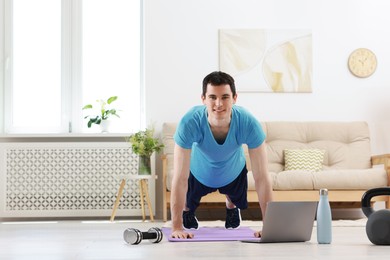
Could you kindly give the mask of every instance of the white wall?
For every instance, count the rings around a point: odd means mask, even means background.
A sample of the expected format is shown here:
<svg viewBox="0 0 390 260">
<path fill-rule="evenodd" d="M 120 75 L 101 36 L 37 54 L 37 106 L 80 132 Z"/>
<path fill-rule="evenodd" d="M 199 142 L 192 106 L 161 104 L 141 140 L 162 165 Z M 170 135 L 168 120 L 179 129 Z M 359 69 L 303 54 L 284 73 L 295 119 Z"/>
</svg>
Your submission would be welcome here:
<svg viewBox="0 0 390 260">
<path fill-rule="evenodd" d="M 311 29 L 313 34 L 313 93 L 239 93 L 237 104 L 247 107 L 261 121 L 291 120 L 302 121 L 348 121 L 363 120 L 369 122 L 372 139 L 372 151 L 376 154 L 390 152 L 390 115 L 387 114 L 390 109 L 390 17 L 387 13 L 390 9 L 390 1 L 383 0 L 231 0 L 145 0 L 145 64 L 146 106 L 147 122 L 155 124 L 157 131 L 161 128 L 162 123 L 166 121 L 178 121 L 189 108 L 200 103 L 201 83 L 204 76 L 210 72 L 218 69 L 218 30 L 222 28 L 307 29 Z M 353 50 L 362 47 L 369 48 L 377 54 L 378 64 L 376 72 L 370 78 L 360 79 L 352 76 L 347 67 L 348 56 Z"/>
<path fill-rule="evenodd" d="M 3 88 L 4 84 L 3 85 L 4 79 L 4 62 L 3 51 L 0 51 L 0 133 L 3 133 L 3 128 L 4 128 L 3 124 L 4 120 L 4 86 Z M 0 32 L 0 50 L 4 50 L 3 22 L 4 21 L 0 21 L 0 27 L 1 25 Z M 4 6 L 2 1 L 0 1 L 0 14 L 4 14 Z M 2 20 L 5 19 L 1 16 L 0 16 Z"/>
</svg>

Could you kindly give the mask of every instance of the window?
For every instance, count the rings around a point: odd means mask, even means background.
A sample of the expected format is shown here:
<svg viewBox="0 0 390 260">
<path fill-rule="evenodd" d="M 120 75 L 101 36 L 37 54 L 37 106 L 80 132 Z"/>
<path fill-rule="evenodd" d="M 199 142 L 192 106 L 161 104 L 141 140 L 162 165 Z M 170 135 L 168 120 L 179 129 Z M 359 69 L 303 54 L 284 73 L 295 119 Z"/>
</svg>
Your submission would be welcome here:
<svg viewBox="0 0 390 260">
<path fill-rule="evenodd" d="M 119 110 L 120 119 L 114 119 L 112 131 L 125 133 L 139 129 L 142 121 L 141 74 L 141 0 L 5 0 L 5 54 L 6 64 L 4 73 L 5 77 L 5 133 L 37 133 L 100 132 L 97 126 L 88 129 L 82 108 L 86 104 L 99 105 L 94 101 L 116 95 L 119 99 L 111 105 Z"/>
</svg>

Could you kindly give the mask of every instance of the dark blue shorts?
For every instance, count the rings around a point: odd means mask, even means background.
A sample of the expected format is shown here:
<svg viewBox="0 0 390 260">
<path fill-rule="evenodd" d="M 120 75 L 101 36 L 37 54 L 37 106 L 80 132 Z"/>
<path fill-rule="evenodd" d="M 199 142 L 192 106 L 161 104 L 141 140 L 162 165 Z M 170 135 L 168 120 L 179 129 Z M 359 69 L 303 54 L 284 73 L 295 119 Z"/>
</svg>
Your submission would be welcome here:
<svg viewBox="0 0 390 260">
<path fill-rule="evenodd" d="M 206 195 L 213 192 L 218 191 L 222 194 L 228 195 L 233 204 L 237 207 L 241 209 L 245 209 L 248 207 L 247 194 L 248 185 L 247 176 L 248 171 L 245 165 L 238 177 L 234 181 L 227 185 L 219 188 L 213 188 L 206 186 L 201 183 L 195 178 L 191 172 L 188 181 L 188 189 L 186 199 L 186 205 L 190 211 L 195 212 L 200 203 L 201 198 Z"/>
</svg>

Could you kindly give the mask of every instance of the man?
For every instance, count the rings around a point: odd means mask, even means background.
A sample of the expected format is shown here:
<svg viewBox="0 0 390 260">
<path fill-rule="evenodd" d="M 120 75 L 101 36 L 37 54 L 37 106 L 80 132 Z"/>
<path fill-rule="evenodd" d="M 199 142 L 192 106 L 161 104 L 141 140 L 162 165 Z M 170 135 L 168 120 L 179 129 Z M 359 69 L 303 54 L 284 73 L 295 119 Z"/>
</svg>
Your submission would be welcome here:
<svg viewBox="0 0 390 260">
<path fill-rule="evenodd" d="M 225 228 L 230 229 L 239 228 L 241 219 L 240 210 L 247 208 L 247 171 L 242 144 L 248 145 L 252 171 L 262 213 L 265 217 L 267 202 L 272 200 L 272 187 L 267 168 L 267 159 L 265 141 L 265 135 L 258 121 L 245 109 L 235 105 L 237 98 L 234 79 L 226 73 L 216 71 L 206 76 L 203 81 L 203 88 L 201 98 L 204 106 L 195 106 L 186 113 L 178 125 L 174 138 L 175 142 L 174 153 L 174 171 L 172 183 L 171 198 L 172 238 L 193 238 L 193 234 L 188 229 L 198 229 L 199 225 L 195 215 L 195 211 L 204 195 L 217 190 L 226 196 L 226 217 Z M 257 237 L 261 236 L 260 231 L 253 234 Z"/>
</svg>

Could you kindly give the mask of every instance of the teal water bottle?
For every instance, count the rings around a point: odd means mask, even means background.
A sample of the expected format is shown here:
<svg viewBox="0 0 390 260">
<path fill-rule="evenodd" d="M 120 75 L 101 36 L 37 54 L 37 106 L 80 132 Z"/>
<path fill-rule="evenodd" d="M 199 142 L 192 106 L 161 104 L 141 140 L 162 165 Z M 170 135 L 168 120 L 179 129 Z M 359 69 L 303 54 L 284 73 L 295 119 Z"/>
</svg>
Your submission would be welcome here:
<svg viewBox="0 0 390 260">
<path fill-rule="evenodd" d="M 332 221 L 331 210 L 328 197 L 328 190 L 326 189 L 320 189 L 320 197 L 317 209 L 317 213 L 316 217 L 317 221 L 317 240 L 319 244 L 330 244 L 332 240 Z"/>
</svg>

